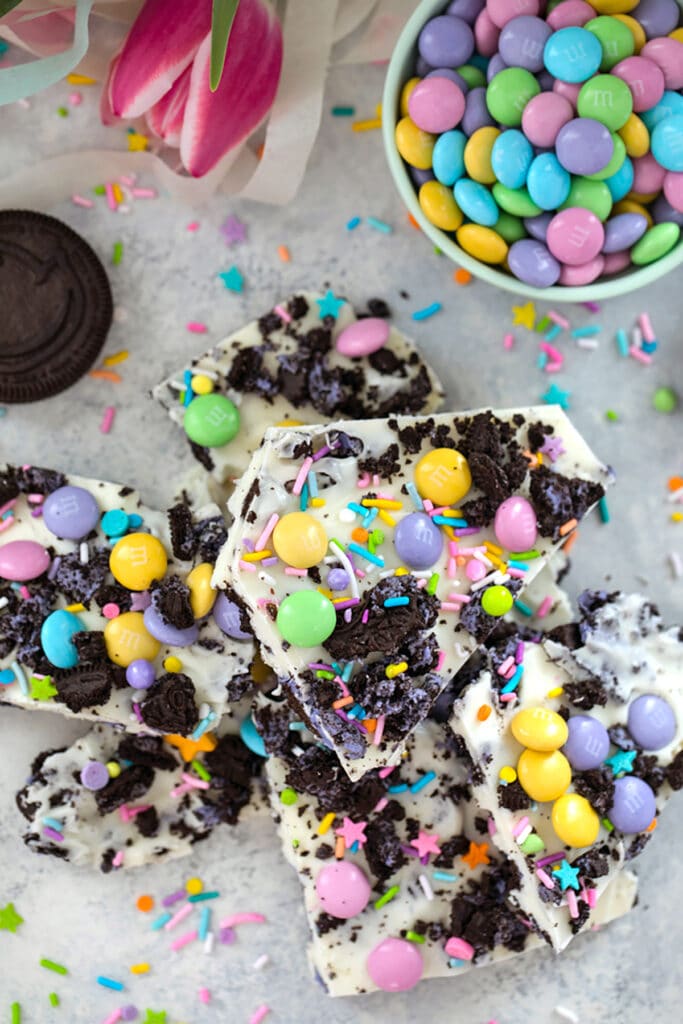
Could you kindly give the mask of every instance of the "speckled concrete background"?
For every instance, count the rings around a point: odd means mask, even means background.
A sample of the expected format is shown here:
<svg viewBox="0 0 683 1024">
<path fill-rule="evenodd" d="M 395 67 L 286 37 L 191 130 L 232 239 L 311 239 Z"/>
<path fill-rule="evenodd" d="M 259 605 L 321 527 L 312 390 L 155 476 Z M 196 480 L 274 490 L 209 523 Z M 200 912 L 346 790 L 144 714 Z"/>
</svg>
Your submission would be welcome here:
<svg viewBox="0 0 683 1024">
<path fill-rule="evenodd" d="M 304 950 L 306 929 L 296 881 L 280 858 L 270 820 L 253 820 L 235 834 L 219 832 L 188 861 L 106 877 L 27 854 L 18 836 L 22 822 L 12 800 L 34 754 L 86 731 L 45 716 L 2 708 L 0 712 L 3 787 L 0 793 L 0 906 L 12 899 L 26 921 L 16 935 L 0 931 L 0 1018 L 9 1020 L 8 1002 L 20 1000 L 26 1024 L 65 1020 L 73 1024 L 96 1024 L 125 999 L 96 986 L 97 973 L 126 981 L 125 1002 L 168 1011 L 168 1022 L 246 1021 L 257 1004 L 268 1002 L 274 1023 L 443 1021 L 470 1024 L 560 1021 L 553 1007 L 563 1005 L 591 1024 L 676 1020 L 680 1015 L 680 975 L 674 950 L 682 940 L 677 865 L 683 826 L 678 802 L 671 804 L 650 848 L 639 861 L 641 904 L 629 919 L 579 941 L 558 960 L 545 951 L 497 969 L 428 984 L 402 996 L 331 1002 L 308 976 Z M 118 313 L 106 351 L 130 350 L 119 385 L 86 378 L 65 394 L 36 406 L 12 407 L 0 422 L 0 456 L 133 483 L 149 503 L 166 502 L 190 461 L 184 441 L 147 397 L 149 387 L 209 339 L 217 339 L 297 288 L 325 285 L 359 303 L 378 295 L 390 302 L 397 324 L 415 337 L 442 376 L 452 408 L 536 402 L 551 381 L 536 368 L 537 336 L 517 327 L 514 351 L 505 353 L 500 342 L 511 321 L 511 298 L 479 284 L 456 288 L 451 266 L 408 226 L 384 165 L 379 133 L 353 134 L 348 121 L 326 117 L 301 193 L 287 209 L 276 209 L 219 198 L 194 211 L 165 200 L 136 202 L 129 216 L 113 215 L 101 201 L 95 210 L 76 209 L 68 200 L 51 211 L 85 235 L 108 265 L 114 241 L 123 241 L 123 261 L 110 272 Z M 674 581 L 666 553 L 683 549 L 683 524 L 670 523 L 666 478 L 683 470 L 682 411 L 666 417 L 653 412 L 650 399 L 657 385 L 683 386 L 683 298 L 680 272 L 646 291 L 607 304 L 597 317 L 577 306 L 564 309 L 574 325 L 601 323 L 600 347 L 591 353 L 563 340 L 566 371 L 552 379 L 571 392 L 571 414 L 599 455 L 616 469 L 618 483 L 608 498 L 613 521 L 605 527 L 595 518 L 581 530 L 568 586 L 574 593 L 586 586 L 644 587 L 670 621 L 683 621 L 683 581 Z M 146 890 L 160 897 L 193 873 L 222 891 L 224 910 L 259 909 L 268 915 L 269 925 L 241 931 L 239 943 L 206 957 L 196 948 L 172 955 L 134 907 L 135 897 Z M 94 145 L 125 145 L 124 135 L 98 127 L 94 94 L 64 120 L 55 114 L 69 91 L 65 85 L 37 98 L 29 108 L 0 109 L 0 176 L 45 156 Z M 381 93 L 382 70 L 370 67 L 332 72 L 324 109 L 336 103 L 355 105 L 359 116 L 371 116 Z M 650 368 L 618 356 L 613 336 L 618 326 L 630 327 L 641 310 L 649 309 L 661 343 Z M 248 243 L 229 250 L 217 228 L 231 211 L 248 224 Z M 379 217 L 395 226 L 390 237 L 363 225 L 348 234 L 345 223 L 352 215 Z M 236 263 L 247 281 L 241 297 L 228 293 L 216 275 Z M 427 322 L 413 324 L 410 312 L 434 301 L 443 302 L 443 311 Z M 41 955 L 65 962 L 72 973 L 64 979 L 38 968 Z M 108 437 L 98 433 L 103 407 L 116 405 L 116 424 Z M 127 967 L 146 958 L 153 964 L 150 975 L 134 979 Z M 211 332 L 202 338 L 185 331 L 188 320 L 205 321 Z M 213 991 L 213 1003 L 204 1008 L 196 997 L 201 984 Z M 265 951 L 272 961 L 260 974 L 250 966 Z M 54 989 L 62 997 L 62 1008 L 51 1010 L 46 995 Z M 292 251 L 289 265 L 277 258 L 280 243 Z M 605 420 L 606 409 L 618 412 L 618 423 Z M 186 231 L 193 218 L 201 223 L 196 233 Z"/>
</svg>

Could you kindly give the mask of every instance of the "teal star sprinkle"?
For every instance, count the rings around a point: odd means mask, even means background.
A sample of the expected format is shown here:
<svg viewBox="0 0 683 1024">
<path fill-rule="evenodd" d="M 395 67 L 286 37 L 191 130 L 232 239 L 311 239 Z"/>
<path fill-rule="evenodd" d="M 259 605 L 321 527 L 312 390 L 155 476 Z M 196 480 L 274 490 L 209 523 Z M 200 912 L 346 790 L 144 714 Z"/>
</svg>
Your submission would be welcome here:
<svg viewBox="0 0 683 1024">
<path fill-rule="evenodd" d="M 553 873 L 561 884 L 562 892 L 570 888 L 578 891 L 580 887 L 578 881 L 579 869 L 572 867 L 566 859 L 563 859 L 559 868 L 554 868 Z"/>
<path fill-rule="evenodd" d="M 4 908 L 0 908 L 0 930 L 6 930 L 10 932 L 15 933 L 18 927 L 22 924 L 24 919 L 17 913 L 13 903 L 8 903 Z"/>
<path fill-rule="evenodd" d="M 628 773 L 632 771 L 634 762 L 637 755 L 637 751 L 619 751 L 604 762 L 611 767 L 614 776 L 624 773 Z"/>
<path fill-rule="evenodd" d="M 340 308 L 345 304 L 345 300 L 337 298 L 332 291 L 328 290 L 323 299 L 316 299 L 319 309 L 319 314 L 322 320 L 326 316 L 331 316 L 336 320 L 338 316 Z"/>
<path fill-rule="evenodd" d="M 571 392 L 560 389 L 554 382 L 547 391 L 541 396 L 543 401 L 549 404 L 557 404 L 564 410 L 569 409 L 569 399 Z"/>
<path fill-rule="evenodd" d="M 231 291 L 237 293 L 242 293 L 244 286 L 244 278 L 236 266 L 232 266 L 229 270 L 219 273 L 219 277 L 223 282 L 226 288 Z"/>
</svg>

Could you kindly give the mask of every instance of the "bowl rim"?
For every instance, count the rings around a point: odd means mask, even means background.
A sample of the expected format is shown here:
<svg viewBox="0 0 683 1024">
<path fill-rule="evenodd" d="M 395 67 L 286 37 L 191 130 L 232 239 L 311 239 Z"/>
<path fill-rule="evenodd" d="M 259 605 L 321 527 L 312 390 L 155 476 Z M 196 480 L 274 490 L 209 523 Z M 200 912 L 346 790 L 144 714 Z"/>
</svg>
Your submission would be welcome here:
<svg viewBox="0 0 683 1024">
<path fill-rule="evenodd" d="M 382 131 L 385 153 L 393 181 L 403 202 L 426 236 L 453 262 L 471 272 L 475 277 L 508 292 L 535 300 L 581 303 L 604 300 L 620 296 L 653 283 L 683 263 L 683 235 L 672 251 L 653 263 L 598 283 L 575 287 L 555 285 L 545 289 L 533 287 L 491 265 L 485 264 L 469 255 L 446 234 L 427 220 L 419 204 L 417 192 L 395 143 L 395 127 L 399 118 L 399 106 L 401 91 L 410 74 L 410 63 L 413 59 L 419 33 L 428 19 L 445 10 L 446 0 L 421 0 L 404 26 L 390 58 L 384 85 L 382 103 Z M 683 6 L 683 0 L 678 0 L 679 6 Z"/>
</svg>

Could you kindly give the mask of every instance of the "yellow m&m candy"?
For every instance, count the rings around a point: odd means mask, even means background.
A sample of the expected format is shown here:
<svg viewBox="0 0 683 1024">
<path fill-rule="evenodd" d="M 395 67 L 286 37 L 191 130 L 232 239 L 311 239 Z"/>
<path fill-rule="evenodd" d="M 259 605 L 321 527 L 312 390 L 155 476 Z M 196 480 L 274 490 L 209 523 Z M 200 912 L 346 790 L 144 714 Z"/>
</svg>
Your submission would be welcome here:
<svg viewBox="0 0 683 1024">
<path fill-rule="evenodd" d="M 622 14 L 633 10 L 637 5 L 640 0 L 588 0 L 588 2 L 599 14 L 608 15 Z"/>
<path fill-rule="evenodd" d="M 412 92 L 415 87 L 421 80 L 418 76 L 409 79 L 404 85 L 401 92 L 400 103 L 400 112 L 402 117 L 408 116 L 408 103 Z"/>
<path fill-rule="evenodd" d="M 288 565 L 295 568 L 304 569 L 317 565 L 323 558 L 327 550 L 328 542 L 326 533 L 320 522 L 307 512 L 293 512 L 282 517 L 277 523 L 273 532 L 273 545 L 279 558 Z"/>
<path fill-rule="evenodd" d="M 418 128 L 411 118 L 406 116 L 399 121 L 396 127 L 395 138 L 398 151 L 405 161 L 417 169 L 429 170 L 432 165 L 432 154 L 436 140 L 436 136 Z"/>
<path fill-rule="evenodd" d="M 489 264 L 501 264 L 506 260 L 508 253 L 508 246 L 504 239 L 493 229 L 477 224 L 466 224 L 458 229 L 456 239 L 461 248 L 476 259 Z"/>
<path fill-rule="evenodd" d="M 109 565 L 114 578 L 127 589 L 134 591 L 142 591 L 147 589 L 153 581 L 163 578 L 167 568 L 168 561 L 166 552 L 162 544 L 157 538 L 145 533 L 133 533 L 125 536 L 116 543 L 111 552 Z"/>
<path fill-rule="evenodd" d="M 468 140 L 463 155 L 466 170 L 470 178 L 477 182 L 485 184 L 493 184 L 498 180 L 492 168 L 491 155 L 494 143 L 501 133 L 499 129 L 491 126 L 485 126 L 474 131 Z"/>
<path fill-rule="evenodd" d="M 104 628 L 104 639 L 108 657 L 116 664 L 122 667 L 126 667 L 132 662 L 139 659 L 154 661 L 161 648 L 160 643 L 150 635 L 144 624 L 143 614 L 139 612 L 126 612 L 109 621 Z"/>
<path fill-rule="evenodd" d="M 571 782 L 571 769 L 567 759 L 560 751 L 542 752 L 527 749 L 520 756 L 517 767 L 518 778 L 522 787 L 532 800 L 540 802 L 550 802 L 556 800 L 565 793 Z"/>
<path fill-rule="evenodd" d="M 429 181 L 422 185 L 419 192 L 419 202 L 422 210 L 429 221 L 437 227 L 445 231 L 456 231 L 463 222 L 463 215 L 454 198 L 452 190 L 437 181 Z"/>
<path fill-rule="evenodd" d="M 438 506 L 445 506 L 457 503 L 467 494 L 471 487 L 472 479 L 468 463 L 464 456 L 455 449 L 447 448 L 438 448 L 429 452 L 418 461 L 415 470 L 415 484 L 420 495 Z"/>
<path fill-rule="evenodd" d="M 511 731 L 516 740 L 524 746 L 536 751 L 543 752 L 558 750 L 568 740 L 568 728 L 564 719 L 554 711 L 543 707 L 537 707 L 520 710 L 511 721 Z"/>
<path fill-rule="evenodd" d="M 649 152 L 650 144 L 650 134 L 643 120 L 635 113 L 631 113 L 626 123 L 618 132 L 625 145 L 626 151 L 629 157 L 636 158 L 642 157 Z"/>
<path fill-rule="evenodd" d="M 557 799 L 552 808 L 551 817 L 552 826 L 559 839 L 568 846 L 578 848 L 592 845 L 596 840 L 598 836 L 600 825 L 599 817 L 586 798 L 574 793 L 566 793 Z"/>
<path fill-rule="evenodd" d="M 203 618 L 211 611 L 217 595 L 216 590 L 210 585 L 214 567 L 209 563 L 205 562 L 199 564 L 189 573 L 186 582 L 190 592 L 190 605 L 195 619 Z"/>
<path fill-rule="evenodd" d="M 646 43 L 647 39 L 645 32 L 642 26 L 636 19 L 625 13 L 618 13 L 613 16 L 628 27 L 634 37 L 635 49 L 635 54 L 638 55 Z"/>
</svg>

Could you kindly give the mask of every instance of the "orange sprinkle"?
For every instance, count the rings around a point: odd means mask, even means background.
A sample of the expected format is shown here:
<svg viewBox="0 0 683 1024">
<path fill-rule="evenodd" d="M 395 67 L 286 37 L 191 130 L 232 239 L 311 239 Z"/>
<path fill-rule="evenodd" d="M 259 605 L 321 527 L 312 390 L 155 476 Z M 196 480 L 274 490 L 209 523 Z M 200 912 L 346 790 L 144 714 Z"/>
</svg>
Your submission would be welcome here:
<svg viewBox="0 0 683 1024">
<path fill-rule="evenodd" d="M 354 698 L 350 695 L 339 699 L 335 701 L 332 705 L 333 709 L 339 709 L 344 707 L 350 704 L 354 703 Z"/>
<path fill-rule="evenodd" d="M 459 556 L 456 556 L 456 564 L 459 566 L 463 566 L 466 564 L 467 560 L 466 556 L 461 555 L 457 555 Z"/>
<path fill-rule="evenodd" d="M 339 835 L 336 840 L 335 847 L 335 857 L 338 859 L 342 859 L 344 855 L 345 849 L 345 841 L 343 836 Z"/>
<path fill-rule="evenodd" d="M 578 524 L 577 519 L 573 518 L 566 522 L 560 527 L 559 532 L 560 536 L 564 536 L 572 531 Z"/>
<path fill-rule="evenodd" d="M 265 143 L 261 143 L 258 147 L 256 153 L 257 159 L 260 161 L 262 158 L 264 153 L 265 147 Z"/>
<path fill-rule="evenodd" d="M 477 719 L 482 722 L 487 720 L 490 715 L 492 710 L 490 706 L 485 704 L 480 706 L 477 712 Z"/>
<path fill-rule="evenodd" d="M 117 383 L 121 382 L 122 378 L 117 372 L 108 370 L 92 370 L 88 375 L 94 378 L 111 381 Z"/>
<path fill-rule="evenodd" d="M 683 477 L 679 476 L 672 476 L 668 481 L 668 489 L 672 492 L 676 491 L 683 487 Z"/>
<path fill-rule="evenodd" d="M 421 230 L 420 226 L 416 219 L 414 218 L 412 214 L 408 213 L 407 218 L 410 224 L 417 230 Z"/>
<path fill-rule="evenodd" d="M 352 532 L 352 539 L 357 542 L 362 543 L 366 543 L 368 539 L 369 535 L 368 531 L 361 527 L 356 527 Z"/>
<path fill-rule="evenodd" d="M 290 253 L 288 247 L 284 245 L 280 245 L 278 248 L 278 255 L 281 261 L 285 262 L 289 262 L 291 258 Z"/>
<path fill-rule="evenodd" d="M 377 720 L 372 718 L 363 719 L 363 724 L 369 733 L 374 733 L 377 725 Z"/>
<path fill-rule="evenodd" d="M 137 898 L 136 905 L 137 909 L 146 913 L 152 910 L 154 906 L 154 901 L 153 897 L 147 894 L 144 894 Z"/>
<path fill-rule="evenodd" d="M 117 183 L 114 183 L 112 187 L 112 191 L 115 199 L 117 203 L 123 202 L 124 197 L 122 191 L 120 187 Z"/>
<path fill-rule="evenodd" d="M 453 277 L 456 283 L 460 285 L 466 285 L 470 283 L 472 279 L 471 273 L 467 270 L 463 268 L 458 268 L 454 273 Z"/>
<path fill-rule="evenodd" d="M 655 817 L 647 828 L 645 832 L 652 832 L 656 829 L 657 825 L 657 820 Z"/>
<path fill-rule="evenodd" d="M 564 553 L 568 555 L 577 541 L 579 534 L 577 529 L 574 533 L 569 536 L 566 542 L 562 545 L 562 549 Z"/>
</svg>

